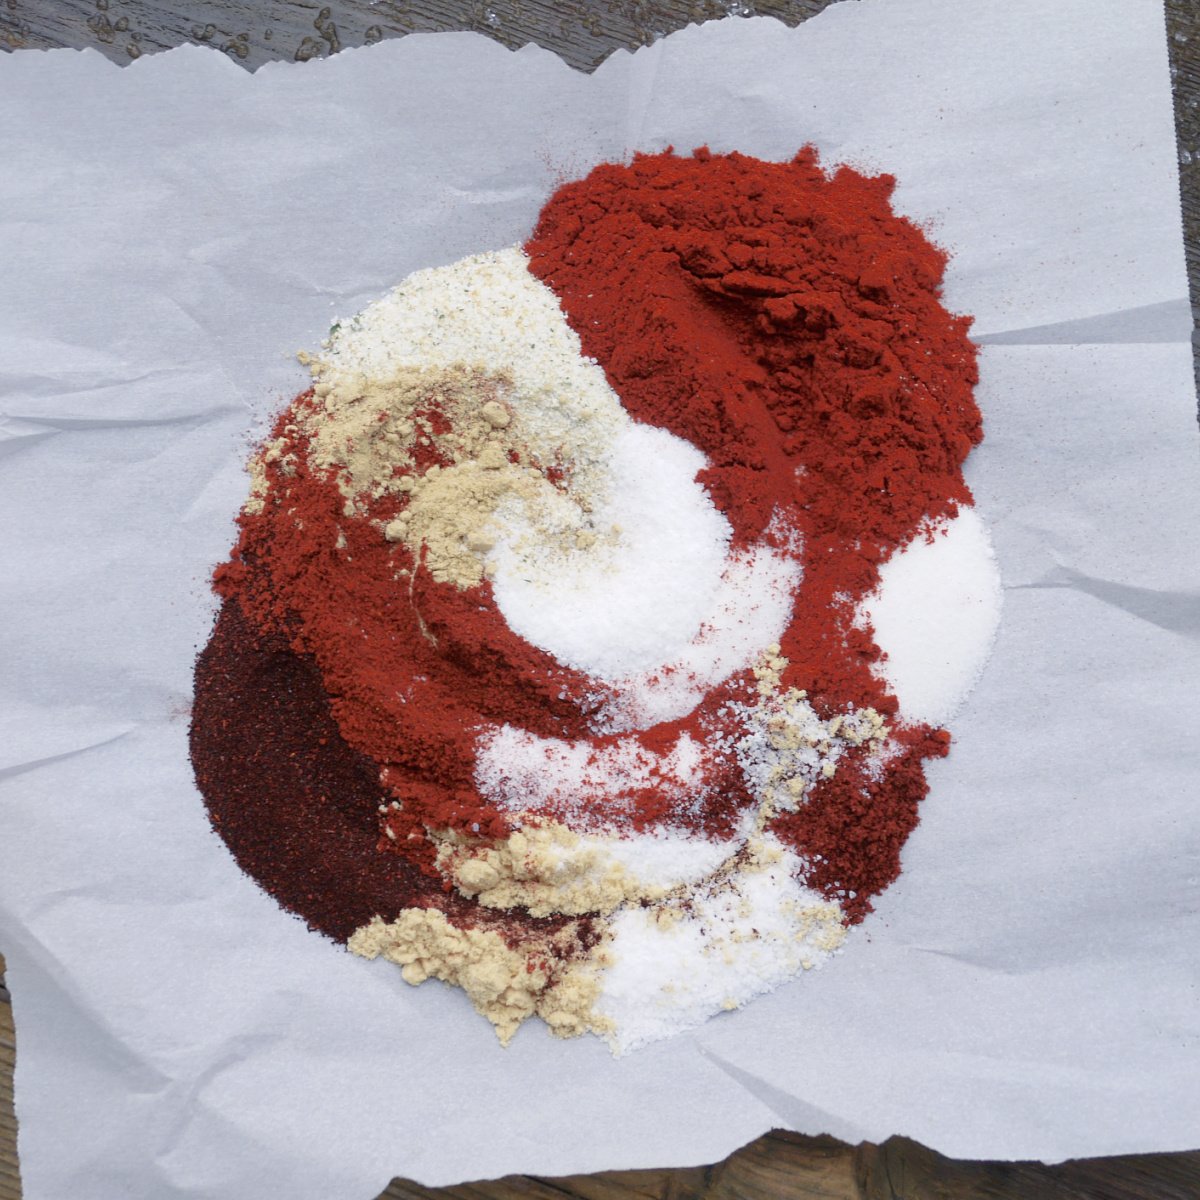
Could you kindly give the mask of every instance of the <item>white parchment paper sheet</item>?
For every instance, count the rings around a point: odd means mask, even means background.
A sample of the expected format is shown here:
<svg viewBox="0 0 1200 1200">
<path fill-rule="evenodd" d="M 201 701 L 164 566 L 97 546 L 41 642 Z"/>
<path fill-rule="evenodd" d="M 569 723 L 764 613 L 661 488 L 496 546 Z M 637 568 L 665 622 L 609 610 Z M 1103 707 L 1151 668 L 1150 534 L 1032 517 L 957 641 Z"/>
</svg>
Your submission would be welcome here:
<svg viewBox="0 0 1200 1200">
<path fill-rule="evenodd" d="M 0 816 L 0 918 L 17 1014 L 20 1153 L 28 1197 L 367 1200 L 396 1173 L 434 1184 L 519 1171 L 548 1174 L 713 1161 L 772 1126 L 878 1140 L 902 1132 L 955 1156 L 1053 1158 L 1200 1145 L 1197 657 L 1200 478 L 1164 28 L 1156 2 L 870 0 L 837 6 L 793 32 L 764 19 L 687 30 L 583 77 L 534 47 L 514 54 L 473 35 L 418 36 L 249 76 L 216 53 L 186 48 L 118 70 L 94 53 L 17 54 L 0 60 L 0 366 L 5 537 Z M 1007 600 L 997 650 L 940 763 L 900 880 L 831 966 L 693 1033 L 615 1061 L 595 1039 L 563 1044 L 531 1025 L 505 1053 L 462 995 L 434 984 L 411 990 L 387 964 L 359 961 L 304 929 L 241 875 L 207 826 L 186 758 L 191 665 L 214 611 L 205 579 L 230 546 L 248 436 L 305 378 L 291 355 L 414 269 L 524 239 L 554 183 L 634 150 L 702 144 L 780 159 L 812 141 L 827 159 L 897 174 L 896 202 L 953 251 L 947 303 L 978 318 L 987 437 L 968 470 L 1000 555 Z"/>
</svg>

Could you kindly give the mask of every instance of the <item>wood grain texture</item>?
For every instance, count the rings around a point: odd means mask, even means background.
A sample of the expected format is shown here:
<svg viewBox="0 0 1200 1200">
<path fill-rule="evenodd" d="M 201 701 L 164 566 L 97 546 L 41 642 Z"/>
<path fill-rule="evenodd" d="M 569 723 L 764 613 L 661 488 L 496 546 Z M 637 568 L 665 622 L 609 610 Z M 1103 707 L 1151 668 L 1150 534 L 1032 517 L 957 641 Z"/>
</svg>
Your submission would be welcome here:
<svg viewBox="0 0 1200 1200">
<path fill-rule="evenodd" d="M 416 31 L 477 30 L 514 49 L 533 40 L 582 70 L 591 70 L 613 50 L 646 44 L 691 22 L 715 19 L 734 13 L 775 16 L 793 25 L 826 7 L 833 0 L 756 0 L 755 4 L 728 0 L 429 0 L 335 0 L 327 5 L 314 0 L 0 0 L 0 44 L 10 48 L 93 47 L 118 62 L 191 41 L 216 47 L 249 68 L 280 59 L 304 60 Z"/>
<path fill-rule="evenodd" d="M 522 1176 L 433 1190 L 396 1179 L 378 1200 L 821 1200 L 1195 1200 L 1200 1194 L 1200 1152 L 1091 1159 L 1052 1166 L 1033 1163 L 966 1162 L 948 1159 L 908 1139 L 894 1138 L 880 1146 L 866 1143 L 854 1148 L 833 1139 L 773 1130 L 714 1166 L 679 1170 L 636 1171 L 547 1179 Z"/>
<path fill-rule="evenodd" d="M 215 47 L 249 69 L 273 60 L 304 60 L 415 31 L 476 30 L 512 48 L 533 40 L 582 70 L 593 70 L 613 49 L 643 45 L 690 22 L 730 15 L 772 15 L 794 26 L 837 0 L 341 0 L 327 5 L 315 0 L 0 0 L 0 49 L 90 47 L 124 64 L 146 53 L 190 42 Z M 1031 1163 L 982 1163 L 951 1160 L 904 1138 L 853 1147 L 831 1139 L 774 1131 L 715 1165 L 687 1169 L 620 1172 L 556 1179 L 517 1177 L 434 1190 L 395 1179 L 379 1200 L 1144 1200 L 1200 1200 L 1200 1152 L 1093 1159 L 1049 1167 Z M 1170 56 L 1180 170 L 1181 202 L 1190 293 L 1194 312 L 1200 295 L 1200 0 L 1166 0 L 1166 37 Z M 0 1200 L 20 1199 L 12 1086 L 16 1039 L 0 956 Z"/>
<path fill-rule="evenodd" d="M 1200 337 L 1197 333 L 1196 319 L 1200 314 L 1200 0 L 1166 0 L 1166 27 L 1170 65 L 1179 167 L 1182 219 L 1186 266 L 1193 317 L 1193 363 L 1197 389 L 1200 394 Z"/>
<path fill-rule="evenodd" d="M 20 1200 L 21 1194 L 17 1153 L 17 1131 L 14 1102 L 13 1081 L 15 1062 L 15 1033 L 9 994 L 5 986 L 5 960 L 0 954 L 0 1200 Z"/>
</svg>

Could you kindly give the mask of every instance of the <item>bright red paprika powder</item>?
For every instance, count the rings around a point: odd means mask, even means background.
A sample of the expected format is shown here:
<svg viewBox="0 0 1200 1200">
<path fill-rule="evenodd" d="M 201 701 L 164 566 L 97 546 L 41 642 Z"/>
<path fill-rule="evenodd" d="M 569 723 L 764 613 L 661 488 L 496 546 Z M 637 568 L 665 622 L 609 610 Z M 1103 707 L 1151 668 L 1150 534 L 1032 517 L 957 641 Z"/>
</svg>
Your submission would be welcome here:
<svg viewBox="0 0 1200 1200">
<path fill-rule="evenodd" d="M 555 292 L 586 353 L 598 361 L 630 414 L 696 444 L 709 461 L 700 479 L 733 528 L 735 548 L 763 538 L 778 507 L 796 511 L 804 546 L 804 575 L 781 651 L 789 661 L 784 684 L 804 689 L 822 713 L 869 706 L 894 719 L 897 703 L 871 669 L 880 656 L 869 630 L 854 626 L 855 606 L 877 585 L 882 561 L 970 499 L 960 466 L 981 435 L 968 319 L 947 314 L 938 297 L 946 256 L 888 205 L 894 181 L 841 168 L 828 178 L 809 149 L 786 164 L 700 151 L 688 158 L 666 153 L 601 167 L 551 197 L 526 248 L 532 272 Z M 477 728 L 507 722 L 549 738 L 588 739 L 595 684 L 509 631 L 485 583 L 471 590 L 434 582 L 408 550 L 382 541 L 367 522 L 346 522 L 336 482 L 309 469 L 289 409 L 273 431 L 293 444 L 292 466 L 268 465 L 268 487 L 286 501 L 241 516 L 239 545 L 214 581 L 226 609 L 198 666 L 192 757 L 215 824 L 246 869 L 286 906 L 338 939 L 377 913 L 390 920 L 406 905 L 436 905 L 461 924 L 501 919 L 463 904 L 435 872 L 426 827 L 504 837 L 508 819 L 480 796 L 473 782 Z M 897 756 L 881 774 L 850 754 L 797 812 L 776 819 L 773 830 L 811 864 L 809 884 L 838 899 L 854 921 L 899 871 L 899 853 L 926 790 L 922 760 L 947 751 L 944 731 L 897 725 Z M 626 818 L 631 831 L 664 822 L 723 835 L 753 798 L 732 774 L 706 809 L 666 812 L 658 794 L 636 797 Z M 737 678 L 684 720 L 639 734 L 650 748 L 667 744 L 686 729 L 701 737 Z M 376 815 L 392 796 L 402 798 L 403 810 Z M 410 572 L 410 591 L 395 586 L 397 568 Z M 345 555 L 332 551 L 340 532 L 349 544 Z M 389 499 L 372 516 L 390 519 Z"/>
</svg>

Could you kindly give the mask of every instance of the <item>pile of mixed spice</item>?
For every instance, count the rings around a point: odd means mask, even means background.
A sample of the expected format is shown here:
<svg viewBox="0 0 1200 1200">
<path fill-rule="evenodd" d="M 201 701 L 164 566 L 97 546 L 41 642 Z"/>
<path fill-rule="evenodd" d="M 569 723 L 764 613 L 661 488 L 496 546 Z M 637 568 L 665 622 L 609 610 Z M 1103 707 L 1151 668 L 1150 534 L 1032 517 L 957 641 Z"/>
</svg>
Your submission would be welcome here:
<svg viewBox="0 0 1200 1200">
<path fill-rule="evenodd" d="M 284 906 L 360 955 L 392 959 L 412 985 L 434 976 L 463 988 L 505 1041 L 534 1013 L 563 1037 L 593 1031 L 621 1052 L 730 1010 L 829 958 L 893 878 L 926 787 L 922 763 L 949 748 L 942 722 L 980 667 L 998 610 L 994 569 L 960 466 L 981 435 L 968 323 L 938 301 L 945 256 L 888 206 L 893 180 L 842 169 L 827 177 L 810 150 L 783 164 L 701 151 L 602 166 L 550 198 L 528 243 L 419 273 L 333 332 L 310 366 L 314 384 L 287 407 L 251 463 L 252 484 L 232 558 L 214 574 L 222 610 L 197 667 L 191 758 L 213 823 L 242 867 Z M 907 618 L 954 579 L 939 621 L 957 630 L 953 660 L 926 670 Z M 900 669 L 891 672 L 874 632 L 892 624 Z"/>
</svg>

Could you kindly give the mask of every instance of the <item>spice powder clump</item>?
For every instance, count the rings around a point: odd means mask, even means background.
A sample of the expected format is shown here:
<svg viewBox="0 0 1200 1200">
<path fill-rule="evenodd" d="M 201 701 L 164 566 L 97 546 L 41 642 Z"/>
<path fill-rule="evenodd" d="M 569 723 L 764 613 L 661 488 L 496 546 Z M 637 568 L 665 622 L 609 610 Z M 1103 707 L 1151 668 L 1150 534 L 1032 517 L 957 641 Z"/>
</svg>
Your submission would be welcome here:
<svg viewBox="0 0 1200 1200">
<path fill-rule="evenodd" d="M 309 364 L 313 385 L 288 406 L 253 459 L 236 548 L 214 576 L 221 614 L 197 665 L 191 759 L 213 823 L 242 868 L 285 907 L 356 953 L 397 963 L 411 985 L 434 977 L 463 989 L 505 1042 L 534 1014 L 559 1035 L 599 1034 L 619 1053 L 694 1025 L 826 962 L 899 871 L 899 855 L 927 788 L 922 764 L 949 749 L 940 714 L 952 711 L 984 659 L 997 614 L 995 570 L 960 467 L 982 435 L 968 318 L 948 314 L 938 296 L 946 256 L 890 207 L 891 178 L 822 170 L 811 149 L 782 164 L 700 151 L 602 166 L 551 196 L 528 243 L 417 273 L 334 332 Z M 904 631 L 907 584 L 890 585 L 888 571 L 906 562 L 898 577 L 949 578 L 946 613 L 971 607 L 967 669 L 924 680 L 914 713 L 873 628 L 876 612 Z"/>
</svg>

